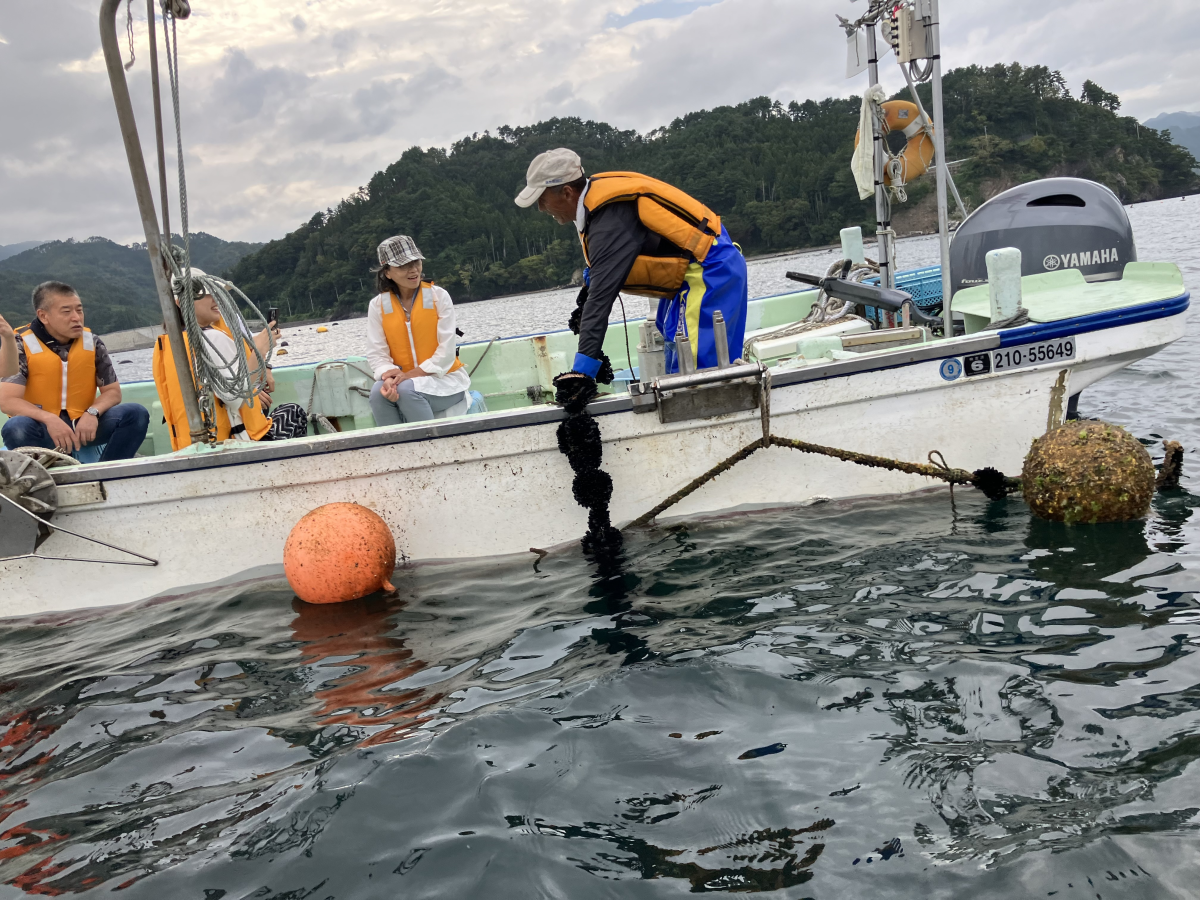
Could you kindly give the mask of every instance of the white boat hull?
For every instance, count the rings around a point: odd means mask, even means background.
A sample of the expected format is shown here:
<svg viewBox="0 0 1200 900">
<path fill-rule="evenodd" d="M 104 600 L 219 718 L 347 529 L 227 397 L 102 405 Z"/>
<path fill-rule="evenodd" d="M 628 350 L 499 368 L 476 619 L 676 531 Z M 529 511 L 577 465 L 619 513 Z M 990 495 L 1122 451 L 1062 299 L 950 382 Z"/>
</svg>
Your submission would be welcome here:
<svg viewBox="0 0 1200 900">
<path fill-rule="evenodd" d="M 155 568 L 28 558 L 0 561 L 0 615 L 16 616 L 127 603 L 280 562 L 289 529 L 308 511 L 330 502 L 357 502 L 378 512 L 393 530 L 400 551 L 411 562 L 520 553 L 577 540 L 586 528 L 586 513 L 571 497 L 572 472 L 556 445 L 557 411 L 545 408 L 489 415 L 486 430 L 464 420 L 430 429 L 431 437 L 414 442 L 403 428 L 222 451 L 163 462 L 152 459 L 72 471 L 72 477 L 102 479 L 60 488 L 67 505 L 56 514 L 54 524 L 155 558 Z M 999 343 L 995 334 L 937 342 L 938 357 L 843 374 L 846 365 L 807 366 L 797 384 L 778 374 L 771 395 L 771 431 L 776 435 L 920 463 L 936 449 L 951 466 L 971 470 L 988 465 L 1016 475 L 1031 442 L 1064 416 L 1068 397 L 1115 369 L 1150 355 L 1183 335 L 1185 312 L 1175 314 L 1079 334 L 1075 359 L 975 377 L 943 378 L 942 362 L 984 342 Z M 604 468 L 613 476 L 612 520 L 619 525 L 634 519 L 763 433 L 758 410 L 664 425 L 655 416 L 631 412 L 626 398 L 594 405 L 604 440 Z M 669 510 L 673 518 L 929 489 L 931 480 L 774 447 L 751 456 Z M 44 556 L 120 556 L 57 531 L 38 550 Z"/>
</svg>

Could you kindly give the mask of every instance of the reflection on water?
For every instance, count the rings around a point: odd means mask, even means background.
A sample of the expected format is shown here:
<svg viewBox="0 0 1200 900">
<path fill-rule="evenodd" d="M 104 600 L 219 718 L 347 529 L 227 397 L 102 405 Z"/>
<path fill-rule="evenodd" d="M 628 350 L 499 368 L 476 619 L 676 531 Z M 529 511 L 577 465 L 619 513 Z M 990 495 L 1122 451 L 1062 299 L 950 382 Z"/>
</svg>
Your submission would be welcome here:
<svg viewBox="0 0 1200 900">
<path fill-rule="evenodd" d="M 1185 488 L 1158 497 L 1148 522 L 1073 528 L 1033 521 L 1019 499 L 992 503 L 968 493 L 842 504 L 737 516 L 631 534 L 620 559 L 603 563 L 567 552 L 397 571 L 398 595 L 331 607 L 302 606 L 281 581 L 264 580 L 107 613 L 0 623 L 0 898 L 121 891 L 121 896 L 221 898 L 662 897 L 705 892 L 749 892 L 824 900 L 1037 897 L 1145 900 L 1193 897 L 1200 872 L 1200 616 L 1194 476 L 1200 441 L 1196 323 L 1181 342 L 1086 391 L 1080 412 L 1126 424 L 1157 453 L 1162 436 L 1185 444 Z M 1193 200 L 1133 209 L 1143 258 L 1180 258 L 1189 286 L 1200 285 L 1200 258 L 1182 218 Z"/>
<path fill-rule="evenodd" d="M 1197 872 L 1193 855 L 1161 852 L 1173 840 L 1195 841 L 1200 814 L 1200 665 L 1200 607 L 1193 592 L 1190 493 L 1160 498 L 1151 523 L 1071 529 L 1032 521 L 1022 504 L 959 496 L 955 514 L 946 495 L 758 514 L 634 534 L 617 565 L 602 566 L 575 553 L 401 570 L 399 596 L 328 607 L 305 607 L 274 582 L 89 617 L 3 627 L 0 881 L 13 895 L 124 889 L 128 896 L 278 897 L 439 896 L 661 896 L 710 891 L 788 891 L 786 897 L 953 897 L 966 888 L 982 896 L 1170 897 Z"/>
</svg>

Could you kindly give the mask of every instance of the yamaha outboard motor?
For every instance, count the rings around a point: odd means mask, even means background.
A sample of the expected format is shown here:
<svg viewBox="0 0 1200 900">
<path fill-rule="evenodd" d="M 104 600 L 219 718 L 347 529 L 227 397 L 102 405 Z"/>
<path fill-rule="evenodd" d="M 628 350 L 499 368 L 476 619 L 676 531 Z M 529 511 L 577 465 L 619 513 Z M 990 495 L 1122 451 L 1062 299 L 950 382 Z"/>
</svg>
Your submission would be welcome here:
<svg viewBox="0 0 1200 900">
<path fill-rule="evenodd" d="M 1088 281 L 1120 279 L 1125 264 L 1137 259 L 1131 225 L 1119 198 L 1105 186 L 1088 180 L 1064 177 L 1038 180 L 1009 189 L 981 205 L 955 232 L 950 250 L 953 292 L 987 281 L 985 254 L 990 250 L 1014 246 L 1022 252 L 1022 276 L 1069 268 L 1079 269 Z"/>
</svg>

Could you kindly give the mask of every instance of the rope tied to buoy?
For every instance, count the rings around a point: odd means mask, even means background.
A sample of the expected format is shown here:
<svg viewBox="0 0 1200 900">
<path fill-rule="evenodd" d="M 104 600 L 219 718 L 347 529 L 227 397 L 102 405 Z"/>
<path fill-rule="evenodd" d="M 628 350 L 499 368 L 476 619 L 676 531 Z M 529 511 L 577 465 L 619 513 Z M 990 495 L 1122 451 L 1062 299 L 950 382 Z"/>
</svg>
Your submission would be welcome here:
<svg viewBox="0 0 1200 900">
<path fill-rule="evenodd" d="M 937 479 L 951 485 L 960 484 L 973 486 L 981 490 L 991 499 L 1002 499 L 1020 488 L 1020 479 L 1009 477 L 990 467 L 973 472 L 932 461 L 933 455 L 942 456 L 936 451 L 930 454 L 930 463 L 916 463 L 820 445 L 804 441 L 769 434 L 755 440 L 704 473 L 646 513 L 629 523 L 625 529 L 644 526 L 666 510 L 762 448 L 771 446 L 784 447 L 837 459 L 859 465 L 890 470 Z"/>
<path fill-rule="evenodd" d="M 771 379 L 769 369 L 762 369 L 762 400 L 760 407 L 762 435 L 666 498 L 652 509 L 627 524 L 624 529 L 641 527 L 706 484 L 763 448 L 772 446 L 783 447 L 824 456 L 868 467 L 879 468 L 937 479 L 952 485 L 961 484 L 975 486 L 991 500 L 1002 499 L 1020 489 L 1022 480 L 1007 476 L 994 468 L 986 467 L 973 472 L 949 466 L 939 451 L 929 452 L 928 463 L 916 463 L 870 454 L 830 447 L 796 439 L 779 437 L 770 432 L 771 411 L 770 406 Z"/>
</svg>

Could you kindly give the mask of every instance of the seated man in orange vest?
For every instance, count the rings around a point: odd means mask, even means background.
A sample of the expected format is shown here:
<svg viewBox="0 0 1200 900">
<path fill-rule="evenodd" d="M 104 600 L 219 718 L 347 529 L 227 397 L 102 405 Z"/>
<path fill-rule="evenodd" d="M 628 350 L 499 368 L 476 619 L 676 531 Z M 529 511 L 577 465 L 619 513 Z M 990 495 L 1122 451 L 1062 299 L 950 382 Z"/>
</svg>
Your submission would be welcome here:
<svg viewBox="0 0 1200 900">
<path fill-rule="evenodd" d="M 217 440 L 273 441 L 305 436 L 309 422 L 303 408 L 293 403 L 280 404 L 272 409 L 269 402 L 273 379 L 268 368 L 264 382 L 259 388 L 255 402 L 247 404 L 235 395 L 224 396 L 214 391 Z M 174 359 L 166 336 L 162 335 L 156 341 L 152 363 L 153 375 L 166 422 L 170 430 L 173 451 L 191 445 L 191 436 Z M 194 309 L 197 322 L 204 331 L 209 358 L 219 366 L 236 359 L 237 349 L 230 329 L 223 319 L 213 296 L 204 292 L 203 284 L 196 279 Z M 265 330 L 251 337 L 265 360 L 270 357 L 271 344 L 270 331 Z M 252 368 L 256 363 L 251 350 L 246 353 Z M 174 284 L 177 304 L 180 286 Z M 192 268 L 193 274 L 203 274 L 200 270 Z M 273 322 L 269 327 L 278 336 Z M 185 331 L 184 342 L 189 342 Z"/>
<path fill-rule="evenodd" d="M 103 342 L 84 326 L 83 304 L 75 290 L 63 282 L 49 281 L 38 285 L 32 293 L 36 319 L 17 331 L 19 357 L 17 373 L 0 381 L 0 410 L 10 417 L 2 429 L 3 442 L 9 450 L 31 445 L 70 454 L 92 445 L 106 445 L 99 461 L 133 458 L 146 436 L 150 413 L 139 404 L 121 402 L 122 393 L 114 367 Z"/>
</svg>

